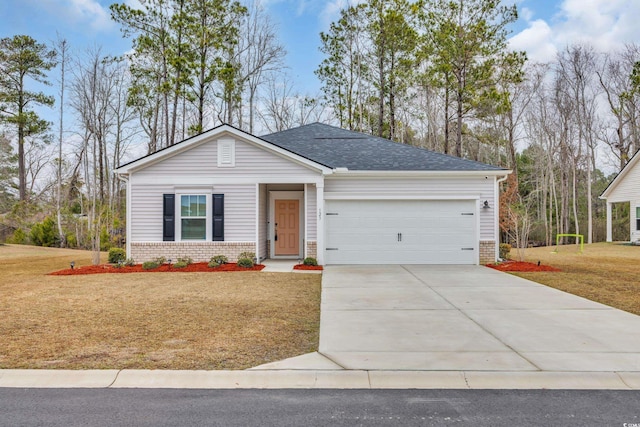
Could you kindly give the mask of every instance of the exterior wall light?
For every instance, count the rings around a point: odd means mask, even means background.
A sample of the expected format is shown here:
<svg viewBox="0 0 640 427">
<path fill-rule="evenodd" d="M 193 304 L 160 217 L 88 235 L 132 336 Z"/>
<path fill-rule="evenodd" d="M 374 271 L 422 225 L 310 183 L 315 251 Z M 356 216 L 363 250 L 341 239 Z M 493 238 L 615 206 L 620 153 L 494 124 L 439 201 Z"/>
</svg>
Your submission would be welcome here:
<svg viewBox="0 0 640 427">
<path fill-rule="evenodd" d="M 489 203 L 487 200 L 485 200 L 482 207 L 483 209 L 487 209 L 490 208 Z"/>
</svg>

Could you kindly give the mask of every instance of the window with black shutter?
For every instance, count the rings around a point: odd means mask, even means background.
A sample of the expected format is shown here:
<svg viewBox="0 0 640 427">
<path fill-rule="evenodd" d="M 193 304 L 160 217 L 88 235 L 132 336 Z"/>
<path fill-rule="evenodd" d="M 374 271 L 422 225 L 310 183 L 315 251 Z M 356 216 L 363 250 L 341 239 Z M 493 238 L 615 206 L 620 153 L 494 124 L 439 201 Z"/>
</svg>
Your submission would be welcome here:
<svg viewBox="0 0 640 427">
<path fill-rule="evenodd" d="M 224 241 L 224 194 L 213 194 L 212 225 L 212 241 Z"/>
<path fill-rule="evenodd" d="M 163 194 L 163 241 L 175 241 L 175 194 Z"/>
</svg>

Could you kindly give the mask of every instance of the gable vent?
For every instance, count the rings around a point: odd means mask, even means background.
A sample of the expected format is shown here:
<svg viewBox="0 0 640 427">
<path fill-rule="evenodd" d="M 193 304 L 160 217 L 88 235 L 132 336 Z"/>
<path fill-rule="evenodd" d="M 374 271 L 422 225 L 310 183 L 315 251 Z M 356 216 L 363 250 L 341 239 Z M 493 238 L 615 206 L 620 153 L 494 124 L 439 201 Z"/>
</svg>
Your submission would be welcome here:
<svg viewBox="0 0 640 427">
<path fill-rule="evenodd" d="M 231 139 L 222 139 L 218 141 L 218 167 L 235 167 L 235 141 Z"/>
</svg>

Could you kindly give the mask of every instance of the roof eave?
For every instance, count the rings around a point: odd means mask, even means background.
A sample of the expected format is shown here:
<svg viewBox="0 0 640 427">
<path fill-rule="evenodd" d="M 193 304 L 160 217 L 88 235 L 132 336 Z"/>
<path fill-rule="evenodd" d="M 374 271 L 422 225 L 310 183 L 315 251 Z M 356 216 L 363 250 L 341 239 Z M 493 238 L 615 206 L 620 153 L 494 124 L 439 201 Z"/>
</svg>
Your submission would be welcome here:
<svg viewBox="0 0 640 427">
<path fill-rule="evenodd" d="M 383 171 L 371 170 L 350 170 L 343 168 L 337 168 L 333 170 L 333 177 L 409 177 L 418 177 L 422 176 L 426 177 L 443 176 L 451 177 L 452 176 L 490 176 L 494 177 L 505 176 L 510 174 L 514 171 L 505 169 L 491 170 L 431 170 L 421 171 L 417 170 L 403 171 L 381 170 Z"/>
</svg>

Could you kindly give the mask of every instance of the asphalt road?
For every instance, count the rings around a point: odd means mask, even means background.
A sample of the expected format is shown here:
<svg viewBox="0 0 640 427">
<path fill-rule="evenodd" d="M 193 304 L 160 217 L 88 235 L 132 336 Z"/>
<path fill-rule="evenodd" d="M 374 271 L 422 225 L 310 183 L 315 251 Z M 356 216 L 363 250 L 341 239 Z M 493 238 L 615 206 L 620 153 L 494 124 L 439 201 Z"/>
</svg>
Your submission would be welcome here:
<svg viewBox="0 0 640 427">
<path fill-rule="evenodd" d="M 503 426 L 603 426 L 640 427 L 640 391 L 500 390 L 200 390 L 150 389 L 8 389 L 0 389 L 0 426 L 216 426 L 417 426 L 440 425 Z"/>
</svg>

